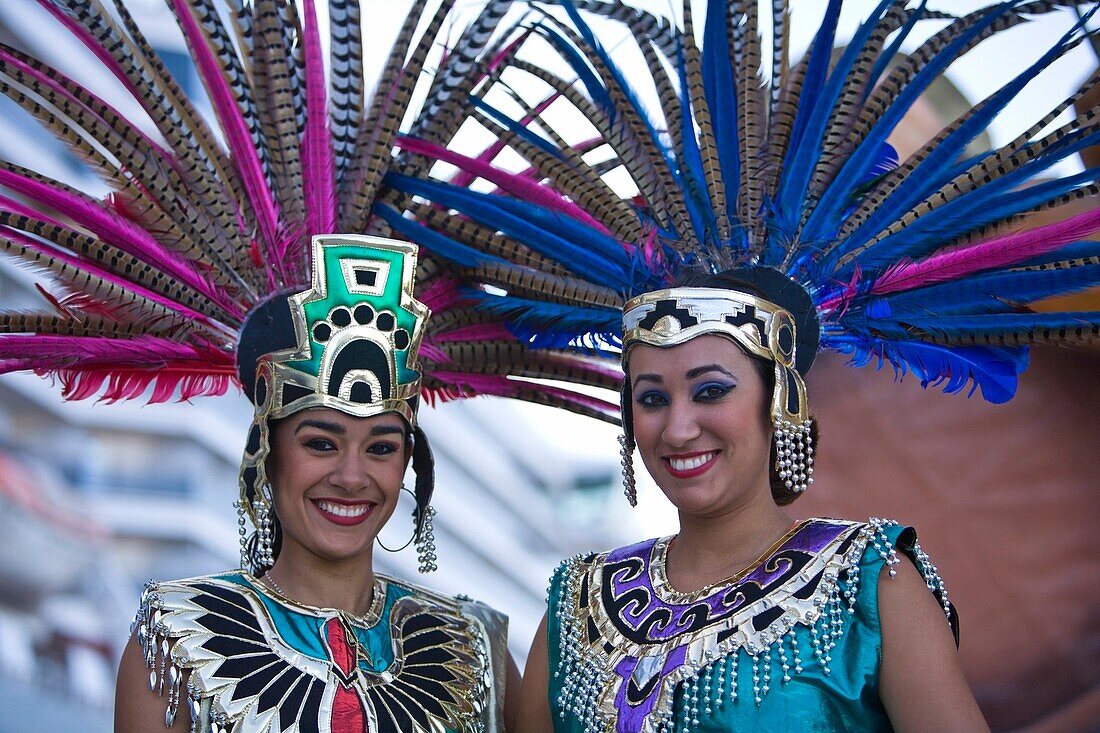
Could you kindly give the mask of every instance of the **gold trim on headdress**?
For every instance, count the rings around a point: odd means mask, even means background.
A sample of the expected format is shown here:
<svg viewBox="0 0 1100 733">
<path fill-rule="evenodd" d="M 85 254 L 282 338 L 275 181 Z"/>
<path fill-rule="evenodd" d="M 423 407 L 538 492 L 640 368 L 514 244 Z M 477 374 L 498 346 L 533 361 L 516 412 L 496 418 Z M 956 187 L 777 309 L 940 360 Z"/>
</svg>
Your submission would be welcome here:
<svg viewBox="0 0 1100 733">
<path fill-rule="evenodd" d="M 804 381 L 795 368 L 797 337 L 795 320 L 789 311 L 765 299 L 735 290 L 699 287 L 680 287 L 647 292 L 628 301 L 623 310 L 623 360 L 625 365 L 630 348 L 640 343 L 660 347 L 676 346 L 704 334 L 720 335 L 731 339 L 752 355 L 773 362 L 775 366 L 775 387 L 772 397 L 772 419 L 778 426 L 782 420 L 800 425 L 809 418 Z"/>
</svg>

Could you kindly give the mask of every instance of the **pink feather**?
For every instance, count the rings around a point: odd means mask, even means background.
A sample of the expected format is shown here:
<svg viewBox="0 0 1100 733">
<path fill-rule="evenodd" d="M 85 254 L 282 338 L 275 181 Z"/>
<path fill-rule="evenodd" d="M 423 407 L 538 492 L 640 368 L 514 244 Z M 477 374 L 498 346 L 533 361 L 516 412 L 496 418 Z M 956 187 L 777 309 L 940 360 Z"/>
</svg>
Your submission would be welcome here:
<svg viewBox="0 0 1100 733">
<path fill-rule="evenodd" d="M 257 219 L 265 244 L 274 248 L 279 238 L 279 211 L 273 194 L 268 184 L 246 122 L 216 57 L 209 47 L 199 25 L 185 0 L 171 0 L 184 33 L 189 39 L 194 59 L 205 85 L 250 199 L 249 203 Z M 282 263 L 278 260 L 267 264 L 273 269 L 279 269 Z"/>
<path fill-rule="evenodd" d="M 506 172 L 488 164 L 423 140 L 402 136 L 396 141 L 396 145 L 407 151 L 449 163 L 491 182 L 518 198 L 570 216 L 581 221 L 604 234 L 610 235 L 610 231 L 581 208 L 552 189 L 511 173 Z"/>
<path fill-rule="evenodd" d="M 430 281 L 426 288 L 418 294 L 417 299 L 435 313 L 438 313 L 457 304 L 462 298 L 458 282 L 446 276 L 438 276 Z"/>
<path fill-rule="evenodd" d="M 105 209 L 85 197 L 18 174 L 8 170 L 0 169 L 0 183 L 33 199 L 43 206 L 59 211 L 99 238 L 116 246 L 180 280 L 236 315 L 243 316 L 241 309 L 195 270 L 192 265 L 177 254 L 167 250 L 145 230 Z M 0 197 L 0 208 L 47 221 L 41 212 L 10 206 L 15 202 Z M 59 224 L 55 219 L 49 222 Z"/>
<path fill-rule="evenodd" d="M 449 363 L 452 361 L 446 353 L 439 347 L 425 340 L 421 344 L 419 352 L 419 356 L 427 360 L 438 364 Z"/>
<path fill-rule="evenodd" d="M 1063 221 L 940 253 L 917 262 L 902 262 L 890 268 L 877 279 L 871 290 L 871 294 L 878 295 L 908 290 L 936 283 L 956 280 L 979 271 L 1008 267 L 1055 250 L 1067 244 L 1078 241 L 1100 229 L 1100 208 L 1068 218 Z"/>
<path fill-rule="evenodd" d="M 302 149 L 303 181 L 310 232 L 314 234 L 334 233 L 336 227 L 338 200 L 335 185 L 335 162 L 328 120 L 326 86 L 320 37 L 313 0 L 304 0 L 303 37 L 306 97 L 306 118 Z"/>
<path fill-rule="evenodd" d="M 207 316 L 129 281 L 102 268 L 90 261 L 41 243 L 14 230 L 0 227 L 0 235 L 33 251 L 45 255 L 70 266 L 74 271 L 86 273 L 111 283 L 126 291 L 139 295 L 187 318 L 209 325 L 217 326 Z M 34 263 L 26 262 L 28 266 L 35 267 Z"/>
<path fill-rule="evenodd" d="M 0 362 L 0 373 L 23 370 L 33 371 L 43 376 L 56 374 L 62 382 L 64 398 L 72 400 L 86 399 L 97 394 L 106 382 L 107 388 L 99 398 L 110 402 L 139 397 L 152 385 L 149 402 L 167 402 L 178 390 L 180 401 L 197 396 L 223 394 L 236 378 L 233 357 L 226 352 L 208 345 L 196 346 L 151 336 L 124 339 L 11 334 L 0 336 L 0 341 L 6 358 Z"/>
</svg>

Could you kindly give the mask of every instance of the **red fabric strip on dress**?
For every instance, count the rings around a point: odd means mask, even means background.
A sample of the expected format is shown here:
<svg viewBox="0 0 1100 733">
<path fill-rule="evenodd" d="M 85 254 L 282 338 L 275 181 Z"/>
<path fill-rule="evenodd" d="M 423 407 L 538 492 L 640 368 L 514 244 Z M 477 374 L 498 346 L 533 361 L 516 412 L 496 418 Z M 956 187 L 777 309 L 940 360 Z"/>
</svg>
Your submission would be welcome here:
<svg viewBox="0 0 1100 733">
<path fill-rule="evenodd" d="M 367 730 L 365 713 L 358 695 L 354 689 L 338 683 L 335 691 L 330 729 L 332 733 L 363 733 Z M 344 627 L 338 617 L 333 617 L 326 623 L 326 634 L 333 661 L 346 677 L 353 675 L 357 661 L 353 647 L 349 644 Z"/>
</svg>

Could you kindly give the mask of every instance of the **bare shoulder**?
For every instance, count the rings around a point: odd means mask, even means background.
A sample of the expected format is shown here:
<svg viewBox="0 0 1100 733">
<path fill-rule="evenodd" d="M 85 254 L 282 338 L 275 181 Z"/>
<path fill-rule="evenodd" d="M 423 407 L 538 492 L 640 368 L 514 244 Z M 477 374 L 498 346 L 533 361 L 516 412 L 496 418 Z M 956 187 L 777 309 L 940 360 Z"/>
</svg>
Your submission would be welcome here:
<svg viewBox="0 0 1100 733">
<path fill-rule="evenodd" d="M 141 647 L 134 634 L 125 646 L 119 668 L 116 682 L 114 720 L 114 733 L 144 733 L 157 730 L 178 731 L 189 731 L 191 722 L 187 704 L 179 705 L 177 714 L 172 726 L 166 726 L 166 712 L 169 702 L 167 694 L 158 694 L 159 690 L 150 690 L 150 670 L 146 664 Z M 186 690 L 186 678 L 180 686 Z"/>
<path fill-rule="evenodd" d="M 896 572 L 891 576 L 889 566 L 884 566 L 878 581 L 878 602 L 882 633 L 882 664 L 880 676 L 880 696 L 895 729 L 900 732 L 922 730 L 989 731 L 965 678 L 948 621 L 941 606 L 914 565 L 905 558 L 892 567 Z"/>
<path fill-rule="evenodd" d="M 532 642 L 520 690 L 520 703 L 518 713 L 518 730 L 524 733 L 551 733 L 553 729 L 549 698 L 548 650 L 547 639 L 547 617 L 545 613 Z"/>
</svg>

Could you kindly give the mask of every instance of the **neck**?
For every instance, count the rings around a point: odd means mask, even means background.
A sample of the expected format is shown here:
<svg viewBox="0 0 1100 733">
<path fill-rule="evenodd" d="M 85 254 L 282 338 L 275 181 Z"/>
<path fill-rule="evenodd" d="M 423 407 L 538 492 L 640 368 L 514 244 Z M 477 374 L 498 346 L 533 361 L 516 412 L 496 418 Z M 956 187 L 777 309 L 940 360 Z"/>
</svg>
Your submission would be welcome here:
<svg viewBox="0 0 1100 733">
<path fill-rule="evenodd" d="M 274 565 L 266 574 L 290 600 L 312 606 L 339 609 L 355 615 L 364 615 L 369 609 L 373 600 L 375 577 L 369 555 L 366 562 L 361 558 L 346 562 L 334 563 L 325 561 L 315 556 L 305 557 L 289 557 L 285 547 Z"/>
<path fill-rule="evenodd" d="M 754 562 L 790 529 L 793 518 L 773 501 L 769 492 L 757 494 L 765 498 L 752 501 L 715 515 L 697 516 L 680 513 L 680 531 L 669 551 L 667 573 L 674 587 L 684 591 L 696 590 L 734 575 Z"/>
</svg>

